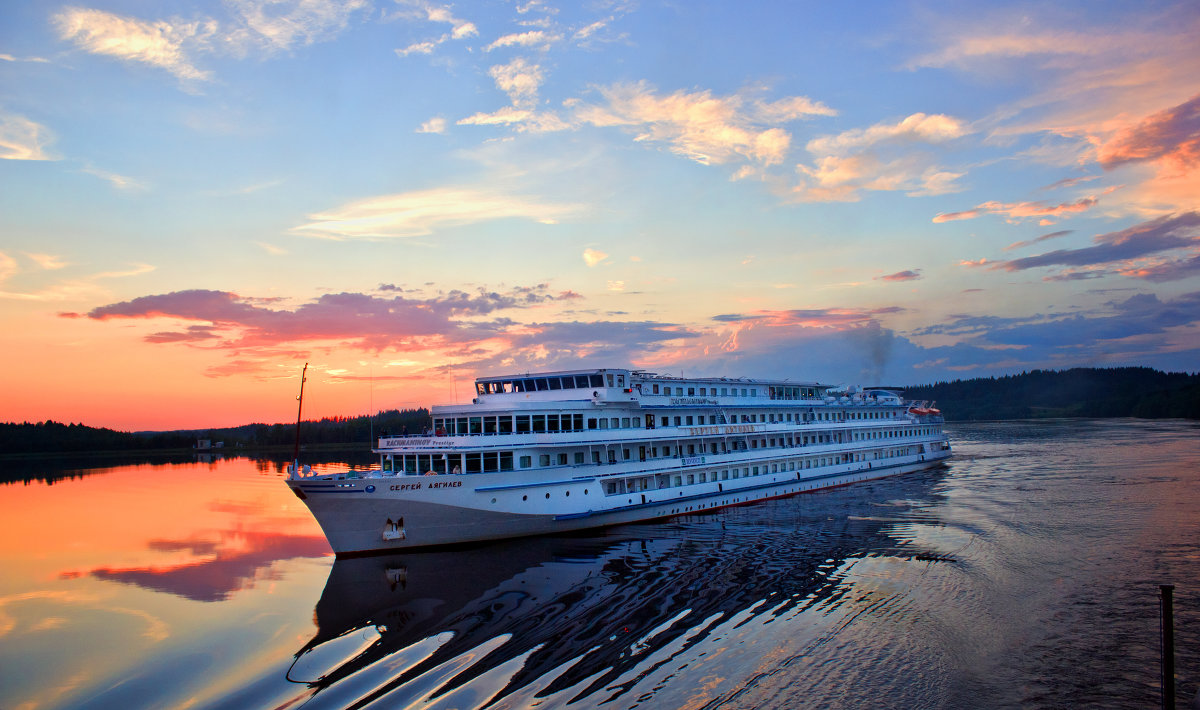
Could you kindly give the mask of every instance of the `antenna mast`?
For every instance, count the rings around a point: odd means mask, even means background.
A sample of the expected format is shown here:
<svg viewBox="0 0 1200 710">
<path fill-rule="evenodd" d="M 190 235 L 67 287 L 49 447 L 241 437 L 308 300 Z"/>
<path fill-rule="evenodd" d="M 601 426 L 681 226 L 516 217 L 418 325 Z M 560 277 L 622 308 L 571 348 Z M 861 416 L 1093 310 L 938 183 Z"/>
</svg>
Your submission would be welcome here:
<svg viewBox="0 0 1200 710">
<path fill-rule="evenodd" d="M 302 373 L 299 396 L 297 398 L 299 403 L 296 427 L 296 436 L 294 454 L 293 475 L 299 475 L 300 471 L 299 464 L 300 434 L 300 427 L 302 412 L 302 406 L 303 390 L 306 377 L 307 363 L 305 363 Z"/>
</svg>

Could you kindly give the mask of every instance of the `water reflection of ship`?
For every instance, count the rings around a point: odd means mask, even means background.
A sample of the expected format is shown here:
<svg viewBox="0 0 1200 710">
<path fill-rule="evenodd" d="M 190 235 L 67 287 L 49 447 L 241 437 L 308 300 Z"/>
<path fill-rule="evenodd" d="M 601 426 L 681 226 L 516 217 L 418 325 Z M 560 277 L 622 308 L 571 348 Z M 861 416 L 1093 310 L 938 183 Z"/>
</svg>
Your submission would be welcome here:
<svg viewBox="0 0 1200 710">
<path fill-rule="evenodd" d="M 612 683 L 650 654 L 671 644 L 690 646 L 705 638 L 712 618 L 739 614 L 779 616 L 817 605 L 836 605 L 847 590 L 832 572 L 851 558 L 892 555 L 915 560 L 948 560 L 942 552 L 921 549 L 902 534 L 903 523 L 920 522 L 920 510 L 945 472 L 936 469 L 909 477 L 656 524 L 631 525 L 588 536 L 530 538 L 456 551 L 398 554 L 336 560 L 313 616 L 319 631 L 296 655 L 289 679 L 308 683 L 318 694 L 336 684 L 355 684 L 355 674 L 415 644 L 439 636 L 437 650 L 383 683 L 363 684 L 361 703 L 371 702 L 466 652 L 491 648 L 450 678 L 434 695 L 445 693 L 527 653 L 501 696 L 541 679 L 540 697 L 585 681 L 576 698 L 598 691 L 621 694 Z M 333 650 L 322 663 L 314 661 L 324 648 Z M 881 509 L 880 500 L 899 501 Z"/>
</svg>

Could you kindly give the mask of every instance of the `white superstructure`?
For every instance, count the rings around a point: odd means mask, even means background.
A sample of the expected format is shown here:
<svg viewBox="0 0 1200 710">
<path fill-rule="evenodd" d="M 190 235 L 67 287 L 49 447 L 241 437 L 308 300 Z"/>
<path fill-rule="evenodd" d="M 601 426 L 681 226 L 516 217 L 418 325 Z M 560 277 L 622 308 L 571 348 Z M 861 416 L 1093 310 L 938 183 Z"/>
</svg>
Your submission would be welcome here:
<svg viewBox="0 0 1200 710">
<path fill-rule="evenodd" d="M 434 406 L 431 427 L 424 435 L 380 438 L 376 451 L 381 457 L 381 470 L 318 475 L 293 470 L 287 484 L 309 506 L 336 553 L 434 546 L 580 529 L 690 513 L 923 469 L 948 457 L 951 451 L 937 409 L 902 401 L 896 393 L 781 380 L 667 377 L 637 370 L 605 368 L 478 379 L 472 404 Z"/>
</svg>

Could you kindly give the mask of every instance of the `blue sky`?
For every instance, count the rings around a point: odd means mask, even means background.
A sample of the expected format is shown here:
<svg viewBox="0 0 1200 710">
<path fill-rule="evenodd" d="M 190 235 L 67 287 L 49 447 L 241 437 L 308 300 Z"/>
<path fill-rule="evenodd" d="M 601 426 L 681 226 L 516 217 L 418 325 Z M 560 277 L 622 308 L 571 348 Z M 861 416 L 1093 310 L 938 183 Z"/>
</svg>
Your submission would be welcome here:
<svg viewBox="0 0 1200 710">
<path fill-rule="evenodd" d="M 953 3 L 624 3 L 231 0 L 221 3 L 6 3 L 0 17 L 0 305 L 6 332 L 3 420 L 66 419 L 128 429 L 285 420 L 300 365 L 308 360 L 319 383 L 315 414 L 345 414 L 454 399 L 474 374 L 628 364 L 657 371 L 902 384 L 1072 366 L 1142 365 L 1195 372 L 1200 358 L 1200 10 L 1193 3 L 1072 3 L 969 6 Z"/>
</svg>

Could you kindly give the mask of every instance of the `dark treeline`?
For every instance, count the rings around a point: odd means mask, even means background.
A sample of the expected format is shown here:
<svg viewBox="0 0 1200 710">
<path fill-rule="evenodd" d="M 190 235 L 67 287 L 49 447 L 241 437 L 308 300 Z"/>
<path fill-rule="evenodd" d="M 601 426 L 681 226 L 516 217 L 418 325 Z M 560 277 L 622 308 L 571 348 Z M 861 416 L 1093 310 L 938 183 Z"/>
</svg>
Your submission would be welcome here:
<svg viewBox="0 0 1200 710">
<path fill-rule="evenodd" d="M 957 421 L 1063 417 L 1200 418 L 1200 375 L 1160 372 L 1143 366 L 1107 369 L 1079 368 L 1062 371 L 1036 370 L 1018 375 L 960 380 L 905 388 L 906 398 L 935 401 L 948 420 Z M 224 448 L 274 448 L 291 446 L 295 440 L 295 424 L 251 424 L 230 428 L 131 433 L 49 421 L 38 423 L 0 423 L 0 454 L 24 454 L 191 449 L 202 439 L 222 443 Z M 384 434 L 420 433 L 432 424 L 428 409 L 386 410 L 374 416 L 334 417 L 301 423 L 301 440 L 304 445 L 368 444 Z"/>
<path fill-rule="evenodd" d="M 948 421 L 992 420 L 1061 417 L 1096 417 L 1179 418 L 1200 419 L 1200 374 L 1166 373 L 1143 367 L 1123 367 L 1110 369 L 1078 368 L 1061 371 L 1035 370 L 1017 375 L 960 380 L 905 388 L 904 396 L 910 399 L 935 401 Z"/>
<path fill-rule="evenodd" d="M 47 421 L 38 423 L 0 423 L 0 454 L 31 454 L 111 451 L 144 451 L 194 448 L 199 440 L 208 440 L 214 445 L 221 441 L 224 448 L 258 448 L 291 446 L 295 441 L 295 424 L 248 424 L 239 427 L 159 432 L 121 432 L 110 429 Z M 301 422 L 301 442 L 305 445 L 372 443 L 372 431 L 376 438 L 388 433 L 419 433 L 431 425 L 429 410 L 423 408 L 414 410 L 386 410 L 374 416 L 333 417 Z"/>
</svg>

